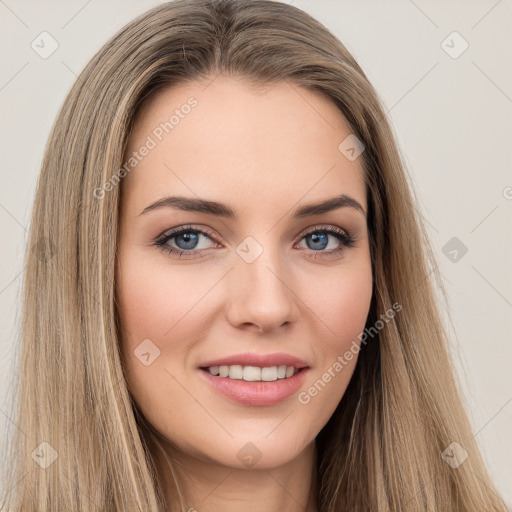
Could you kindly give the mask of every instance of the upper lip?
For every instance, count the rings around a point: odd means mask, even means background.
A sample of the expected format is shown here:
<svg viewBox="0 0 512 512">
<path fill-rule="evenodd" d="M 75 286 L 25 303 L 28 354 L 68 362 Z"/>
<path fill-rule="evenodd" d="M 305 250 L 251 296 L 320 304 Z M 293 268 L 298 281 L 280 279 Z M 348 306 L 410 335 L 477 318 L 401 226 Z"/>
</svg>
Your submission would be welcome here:
<svg viewBox="0 0 512 512">
<path fill-rule="evenodd" d="M 308 367 L 308 363 L 302 359 L 286 353 L 263 354 L 251 353 L 244 353 L 208 361 L 201 364 L 199 368 L 205 368 L 213 366 L 224 366 L 239 365 L 246 366 L 269 367 L 285 365 L 288 366 L 292 366 L 298 369 Z"/>
</svg>

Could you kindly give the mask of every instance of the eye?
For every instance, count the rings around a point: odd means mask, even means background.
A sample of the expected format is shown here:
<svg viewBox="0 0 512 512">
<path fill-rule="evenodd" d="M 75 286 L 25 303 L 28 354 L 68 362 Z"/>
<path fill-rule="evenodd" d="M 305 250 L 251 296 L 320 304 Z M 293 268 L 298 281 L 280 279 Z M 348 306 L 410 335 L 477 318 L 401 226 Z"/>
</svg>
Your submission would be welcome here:
<svg viewBox="0 0 512 512">
<path fill-rule="evenodd" d="M 165 253 L 175 254 L 179 257 L 198 254 L 209 247 L 198 247 L 201 243 L 202 239 L 207 242 L 213 240 L 213 235 L 209 230 L 196 228 L 192 226 L 183 226 L 169 233 L 165 233 L 155 241 L 155 245 L 159 246 Z M 169 243 L 172 241 L 177 246 L 174 246 Z"/>
<path fill-rule="evenodd" d="M 310 229 L 302 236 L 301 241 L 306 240 L 306 248 L 318 254 L 314 254 L 314 257 L 328 255 L 336 254 L 354 245 L 356 240 L 346 231 L 334 226 L 317 226 Z M 330 245 L 329 237 L 334 238 L 333 243 Z M 328 248 L 329 246 L 329 250 L 324 250 Z"/>
</svg>

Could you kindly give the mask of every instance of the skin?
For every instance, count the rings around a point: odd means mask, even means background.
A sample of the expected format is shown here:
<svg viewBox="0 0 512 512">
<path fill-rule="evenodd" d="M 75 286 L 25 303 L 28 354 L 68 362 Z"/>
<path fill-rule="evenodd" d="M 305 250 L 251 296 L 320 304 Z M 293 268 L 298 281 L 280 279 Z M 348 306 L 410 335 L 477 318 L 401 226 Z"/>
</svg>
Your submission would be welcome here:
<svg viewBox="0 0 512 512">
<path fill-rule="evenodd" d="M 345 391 L 356 365 L 357 355 L 307 404 L 299 403 L 297 393 L 274 406 L 240 405 L 217 393 L 199 376 L 201 362 L 234 354 L 286 352 L 306 360 L 311 368 L 299 392 L 309 388 L 346 352 L 364 329 L 372 293 L 371 261 L 366 223 L 366 195 L 360 158 L 350 162 L 337 148 L 352 131 L 341 113 L 322 95 L 285 82 L 258 89 L 242 80 L 220 76 L 212 81 L 195 82 L 162 90 L 145 103 L 136 120 L 126 153 L 126 159 L 144 143 L 155 128 L 192 96 L 199 102 L 122 181 L 117 282 L 118 311 L 122 328 L 122 353 L 130 392 L 142 413 L 164 442 L 165 451 L 175 460 L 188 507 L 201 511 L 316 510 L 312 490 L 316 460 L 315 437 L 330 418 Z M 228 204 L 240 214 L 238 220 L 166 207 L 140 214 L 148 205 L 168 195 L 198 197 Z M 209 228 L 216 240 L 200 235 L 195 248 L 202 253 L 188 258 L 165 253 L 153 243 L 162 233 L 190 224 L 197 228 Z M 300 219 L 291 219 L 295 208 L 343 194 L 361 203 L 364 213 L 350 206 Z M 307 227 L 338 227 L 356 238 L 353 246 L 328 256 L 328 251 L 344 246 L 334 235 L 328 234 L 328 245 L 313 245 L 311 236 L 303 237 Z M 264 252 L 249 265 L 235 250 L 248 235 L 255 239 Z M 148 339 L 160 350 L 160 355 L 147 367 L 133 353 L 142 341 Z M 254 466 L 248 468 L 236 454 L 250 441 L 262 456 Z M 170 500 L 176 501 L 169 474 L 161 456 L 154 453 Z M 166 242 L 176 249 L 190 247 L 181 237 Z"/>
</svg>

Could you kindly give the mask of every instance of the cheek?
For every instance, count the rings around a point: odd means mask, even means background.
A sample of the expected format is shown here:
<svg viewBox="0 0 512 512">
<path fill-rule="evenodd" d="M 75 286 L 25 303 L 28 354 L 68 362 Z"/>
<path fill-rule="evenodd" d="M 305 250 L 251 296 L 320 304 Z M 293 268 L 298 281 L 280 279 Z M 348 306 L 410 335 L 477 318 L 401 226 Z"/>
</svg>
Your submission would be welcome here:
<svg viewBox="0 0 512 512">
<path fill-rule="evenodd" d="M 152 337 L 160 343 L 173 338 L 182 339 L 179 335 L 188 321 L 187 315 L 198 305 L 210 287 L 216 283 L 213 275 L 209 277 L 204 272 L 188 270 L 186 266 L 174 265 L 166 265 L 164 259 L 148 257 L 132 249 L 122 259 L 122 270 L 118 274 L 118 313 L 128 341 L 126 349 L 134 349 L 130 345 Z"/>
<path fill-rule="evenodd" d="M 198 305 L 207 291 L 214 283 L 213 276 L 209 278 L 199 271 L 195 273 L 186 271 L 184 266 L 177 265 L 173 267 L 163 264 L 154 257 L 150 258 L 132 248 L 124 254 L 120 253 L 121 266 L 117 277 L 117 297 L 119 321 L 121 328 L 121 351 L 130 389 L 135 396 L 144 398 L 144 404 L 149 402 L 148 392 L 168 385 L 170 377 L 166 370 L 172 371 L 185 366 L 187 357 L 194 342 L 191 321 L 197 313 Z"/>
<path fill-rule="evenodd" d="M 182 432 L 176 424 L 184 421 L 175 415 L 177 411 L 190 411 L 190 397 L 183 388 L 187 381 L 186 369 L 201 326 L 199 319 L 201 315 L 204 296 L 215 283 L 215 277 L 204 272 L 187 270 L 185 265 L 165 265 L 165 259 L 147 257 L 132 247 L 125 254 L 120 253 L 121 266 L 117 278 L 117 295 L 119 322 L 122 327 L 120 344 L 127 385 L 129 390 L 142 413 L 151 424 L 170 437 L 178 431 L 181 437 L 187 438 L 186 431 Z M 197 422 L 193 413 L 189 412 L 191 423 Z"/>
<path fill-rule="evenodd" d="M 307 305 L 314 312 L 318 328 L 326 333 L 323 346 L 325 352 L 342 350 L 346 344 L 357 338 L 363 329 L 368 315 L 373 289 L 370 259 L 360 260 L 357 265 L 347 265 L 341 268 L 336 272 L 331 272 L 325 276 L 308 277 L 304 282 L 303 296 L 307 298 Z"/>
<path fill-rule="evenodd" d="M 308 305 L 314 313 L 310 318 L 314 318 L 315 326 L 310 330 L 324 334 L 317 337 L 318 342 L 315 347 L 315 358 L 318 362 L 304 387 L 304 391 L 297 396 L 298 402 L 315 418 L 312 432 L 318 431 L 329 419 L 343 396 L 353 374 L 359 353 L 360 342 L 359 337 L 365 326 L 370 306 L 373 288 L 372 283 L 371 264 L 369 258 L 352 265 L 348 265 L 331 274 L 328 279 L 311 279 L 307 284 L 310 291 Z"/>
</svg>

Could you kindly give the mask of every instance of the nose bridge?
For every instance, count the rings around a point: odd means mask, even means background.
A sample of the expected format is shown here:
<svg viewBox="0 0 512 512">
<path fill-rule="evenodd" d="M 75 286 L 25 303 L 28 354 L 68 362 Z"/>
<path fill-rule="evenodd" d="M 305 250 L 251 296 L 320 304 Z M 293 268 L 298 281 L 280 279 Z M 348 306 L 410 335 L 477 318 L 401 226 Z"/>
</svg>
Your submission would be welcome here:
<svg viewBox="0 0 512 512">
<path fill-rule="evenodd" d="M 255 324 L 262 330 L 268 330 L 294 320 L 296 310 L 295 297 L 292 292 L 293 284 L 289 282 L 291 274 L 287 269 L 281 249 L 278 243 L 271 242 L 271 237 L 267 237 L 261 242 L 248 235 L 237 247 L 233 273 L 231 271 L 230 296 L 230 308 L 229 317 L 234 326 L 248 323 Z"/>
</svg>

